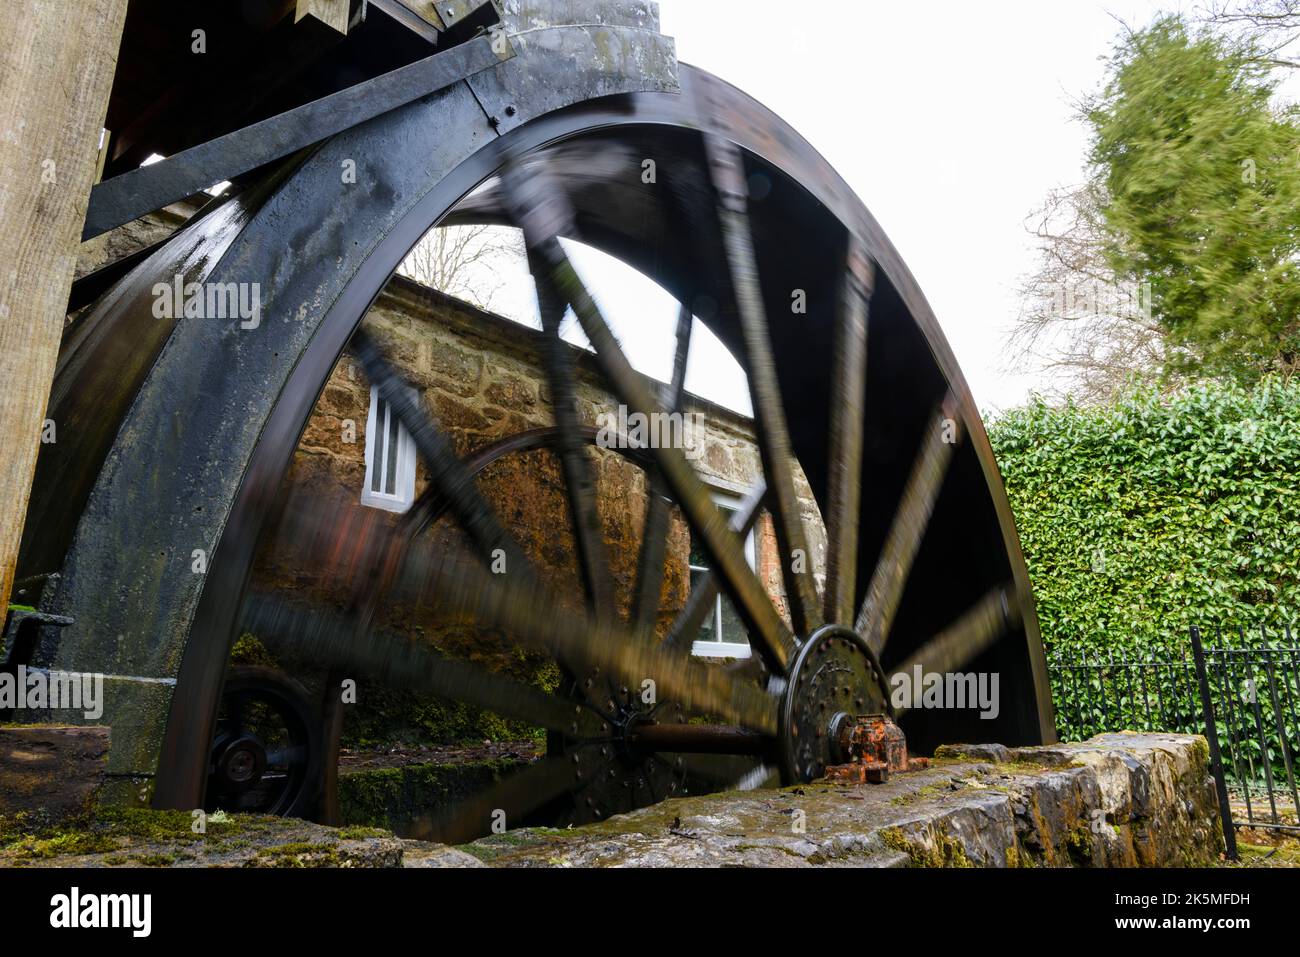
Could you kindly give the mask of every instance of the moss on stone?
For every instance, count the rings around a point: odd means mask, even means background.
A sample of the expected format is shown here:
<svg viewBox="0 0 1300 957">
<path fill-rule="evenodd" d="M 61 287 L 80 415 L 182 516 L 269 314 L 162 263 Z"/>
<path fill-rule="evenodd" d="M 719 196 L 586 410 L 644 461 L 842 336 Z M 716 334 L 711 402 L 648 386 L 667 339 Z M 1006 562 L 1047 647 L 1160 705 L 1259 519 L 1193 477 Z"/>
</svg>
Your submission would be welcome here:
<svg viewBox="0 0 1300 957">
<path fill-rule="evenodd" d="M 939 868 L 971 868 L 975 866 L 966 852 L 964 845 L 957 839 L 941 831 L 934 832 L 932 845 L 919 838 L 909 838 L 899 827 L 889 827 L 881 830 L 881 837 L 888 848 L 908 854 L 912 867 Z"/>
<path fill-rule="evenodd" d="M 338 853 L 337 845 L 321 842 L 297 841 L 258 850 L 257 856 L 282 867 L 304 868 L 313 867 L 340 867 L 344 862 Z"/>
<path fill-rule="evenodd" d="M 1066 833 L 1066 850 L 1069 857 L 1075 866 L 1084 867 L 1091 866 L 1093 862 L 1093 843 L 1091 831 L 1086 824 L 1080 824 Z"/>
<path fill-rule="evenodd" d="M 1192 746 L 1192 751 L 1194 759 L 1198 767 L 1203 768 L 1209 768 L 1210 754 L 1208 740 L 1203 736 L 1196 736 Z"/>
<path fill-rule="evenodd" d="M 48 859 L 56 857 L 102 853 L 117 850 L 119 846 L 118 841 L 104 834 L 77 832 L 61 832 L 52 837 L 21 840 L 11 847 L 15 851 L 14 858 L 18 860 L 29 860 Z"/>
<path fill-rule="evenodd" d="M 272 827 L 275 820 L 246 815 L 226 815 L 224 819 L 208 817 L 206 834 L 193 832 L 193 815 L 186 811 L 159 811 L 145 808 L 106 806 L 62 822 L 53 822 L 38 815 L 22 814 L 0 820 L 0 851 L 6 851 L 13 860 L 32 860 L 125 850 L 133 844 L 156 844 L 169 843 L 186 845 L 210 839 L 224 840 L 245 830 Z"/>
<path fill-rule="evenodd" d="M 359 825 L 338 828 L 337 835 L 340 840 L 363 840 L 373 838 L 384 838 L 392 836 L 390 832 L 381 828 Z"/>
<path fill-rule="evenodd" d="M 338 785 L 340 812 L 343 824 L 385 828 L 400 833 L 417 816 L 476 792 L 522 766 L 522 762 L 508 759 L 494 759 L 457 765 L 415 765 L 359 771 L 340 776 Z"/>
<path fill-rule="evenodd" d="M 279 668 L 279 663 L 275 657 L 271 655 L 263 643 L 253 634 L 245 632 L 237 639 L 232 647 L 230 657 L 230 663 L 236 665 L 246 665 Z"/>
</svg>

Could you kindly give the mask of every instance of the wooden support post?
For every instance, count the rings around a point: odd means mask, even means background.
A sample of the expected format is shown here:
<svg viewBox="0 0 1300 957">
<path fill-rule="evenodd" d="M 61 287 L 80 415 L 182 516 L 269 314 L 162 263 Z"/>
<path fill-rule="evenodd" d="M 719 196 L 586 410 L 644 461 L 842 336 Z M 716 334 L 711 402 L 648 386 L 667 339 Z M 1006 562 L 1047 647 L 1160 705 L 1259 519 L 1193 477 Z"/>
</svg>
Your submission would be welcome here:
<svg viewBox="0 0 1300 957">
<path fill-rule="evenodd" d="M 99 136 L 104 122 L 128 0 L 35 0 L 12 8 L 0 33 L 0 622 L 8 603 L 22 530 L 89 194 L 96 173 Z M 58 440 L 57 422 L 45 437 Z"/>
<path fill-rule="evenodd" d="M 296 0 L 295 24 L 307 16 L 311 16 L 329 26 L 341 34 L 346 35 L 348 31 L 350 12 L 350 0 Z"/>
</svg>

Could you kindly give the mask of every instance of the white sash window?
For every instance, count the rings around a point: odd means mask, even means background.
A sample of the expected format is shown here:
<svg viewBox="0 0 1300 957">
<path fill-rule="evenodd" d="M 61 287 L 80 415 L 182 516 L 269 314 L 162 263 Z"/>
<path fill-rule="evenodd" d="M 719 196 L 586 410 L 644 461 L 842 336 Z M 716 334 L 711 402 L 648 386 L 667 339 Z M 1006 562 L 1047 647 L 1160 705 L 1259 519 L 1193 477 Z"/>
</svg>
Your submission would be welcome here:
<svg viewBox="0 0 1300 957">
<path fill-rule="evenodd" d="M 712 613 L 706 620 L 692 646 L 692 654 L 705 657 L 732 658 L 747 658 L 752 654 L 748 636 L 739 616 L 729 599 L 720 592 L 714 599 Z M 693 590 L 710 569 L 701 544 L 692 535 L 689 565 L 690 583 Z M 738 500 L 714 490 L 715 504 L 729 521 L 739 505 Z M 755 536 L 752 529 L 745 538 L 744 551 L 751 568 L 756 564 Z"/>
<path fill-rule="evenodd" d="M 415 443 L 388 403 L 381 398 L 376 387 L 372 387 L 365 442 L 365 481 L 361 496 L 362 505 L 399 513 L 407 511 L 414 501 L 416 469 Z"/>
</svg>

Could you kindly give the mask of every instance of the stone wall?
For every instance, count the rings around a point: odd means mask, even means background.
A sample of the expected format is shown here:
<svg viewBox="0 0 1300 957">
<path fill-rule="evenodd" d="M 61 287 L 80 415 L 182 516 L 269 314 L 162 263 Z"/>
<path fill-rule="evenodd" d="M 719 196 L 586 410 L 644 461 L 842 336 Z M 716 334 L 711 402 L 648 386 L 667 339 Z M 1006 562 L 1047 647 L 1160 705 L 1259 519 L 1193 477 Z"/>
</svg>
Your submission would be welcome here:
<svg viewBox="0 0 1300 957">
<path fill-rule="evenodd" d="M 552 425 L 549 393 L 540 361 L 541 333 L 491 314 L 398 276 L 389 285 L 365 319 L 367 330 L 381 342 L 462 456 L 526 429 Z M 503 457 L 480 475 L 480 490 L 547 581 L 580 608 L 581 592 L 564 489 L 557 459 L 546 450 Z M 346 354 L 332 373 L 297 450 L 289 479 L 296 492 L 360 497 L 365 475 L 365 445 L 370 386 L 358 362 Z M 597 469 L 598 508 L 611 561 L 617 606 L 625 614 L 630 606 L 646 503 L 645 473 L 614 450 L 592 449 Z M 724 495 L 742 497 L 762 475 L 749 419 L 688 395 L 683 411 L 703 415 L 704 446 L 693 462 L 703 479 Z M 664 632 L 684 605 L 688 594 L 689 531 L 680 513 L 674 509 L 657 627 Z M 292 542 L 271 540 L 260 554 L 255 579 L 260 587 L 313 589 L 311 556 L 297 552 Z M 616 403 L 603 388 L 589 352 L 573 347 L 582 422 L 596 427 L 600 413 L 615 413 Z M 755 532 L 757 573 L 779 610 L 786 614 L 779 559 L 770 516 L 763 515 Z M 812 495 L 800 473 L 800 495 L 810 532 L 813 569 L 821 580 L 826 537 Z M 396 626 L 436 633 L 441 630 L 432 620 L 404 618 Z M 458 534 L 443 521 L 433 532 L 451 547 L 459 547 Z M 428 480 L 422 462 L 417 469 L 416 495 L 423 491 Z M 394 523 L 392 514 L 379 512 L 375 520 Z"/>
</svg>

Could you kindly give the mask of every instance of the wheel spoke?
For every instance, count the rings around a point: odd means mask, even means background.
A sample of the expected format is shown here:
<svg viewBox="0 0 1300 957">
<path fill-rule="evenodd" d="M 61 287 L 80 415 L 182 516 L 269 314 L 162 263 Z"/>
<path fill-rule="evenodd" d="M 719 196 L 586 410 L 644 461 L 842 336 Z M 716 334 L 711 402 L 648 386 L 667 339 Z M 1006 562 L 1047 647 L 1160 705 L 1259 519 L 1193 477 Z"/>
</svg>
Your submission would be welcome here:
<svg viewBox="0 0 1300 957">
<path fill-rule="evenodd" d="M 504 531 L 491 508 L 479 492 L 472 475 L 455 453 L 448 439 L 425 412 L 419 400 L 413 396 L 374 340 L 363 328 L 354 333 L 352 344 L 369 379 L 408 431 L 427 467 L 431 484 L 455 519 L 470 537 L 486 560 L 499 550 L 507 556 L 509 566 L 520 574 L 532 575 L 531 565 L 512 538 Z"/>
<path fill-rule="evenodd" d="M 566 488 L 578 562 L 588 600 L 597 613 L 607 613 L 614 608 L 612 585 L 596 499 L 596 485 L 591 460 L 581 432 L 581 423 L 576 403 L 570 348 L 559 335 L 566 303 L 556 293 L 543 265 L 530 257 L 545 340 L 543 355 L 546 374 L 551 393 L 553 415 L 557 430 L 555 449 L 560 461 Z"/>
<path fill-rule="evenodd" d="M 640 627 L 653 627 L 657 618 L 661 593 L 670 513 L 663 482 L 656 471 L 646 471 L 647 503 L 637 567 L 637 579 L 633 594 L 631 621 Z M 670 411 L 680 411 L 693 322 L 693 317 L 689 308 L 683 304 L 679 310 L 672 375 L 664 391 L 663 404 Z"/>
<path fill-rule="evenodd" d="M 417 839 L 450 844 L 463 844 L 490 833 L 498 820 L 508 828 L 521 826 L 531 812 L 571 791 L 574 780 L 574 769 L 560 757 L 547 757 L 524 769 L 511 774 L 489 787 L 444 809 L 422 817 L 413 823 L 410 836 Z"/>
<path fill-rule="evenodd" d="M 874 278 L 874 270 L 857 238 L 851 235 L 844 296 L 838 328 L 831 392 L 827 513 L 828 552 L 824 615 L 826 620 L 846 624 L 853 619 L 857 582 L 857 557 L 866 379 L 868 309 Z"/>
<path fill-rule="evenodd" d="M 381 631 L 371 631 L 365 640 L 357 640 L 354 623 L 347 618 L 324 610 L 294 606 L 275 595 L 252 593 L 246 598 L 242 621 L 253 633 L 268 636 L 268 644 L 308 660 L 329 663 L 335 670 L 344 669 L 386 684 L 480 707 L 499 715 L 563 734 L 573 734 L 576 719 L 584 731 L 593 727 L 587 718 L 574 715 L 574 704 L 462 660 L 446 658 L 422 642 Z"/>
<path fill-rule="evenodd" d="M 961 438 L 961 427 L 953 399 L 949 395 L 923 434 L 918 454 L 856 620 L 856 629 L 879 657 L 884 649 L 915 558 L 925 535 L 957 443 Z"/>
<path fill-rule="evenodd" d="M 691 589 L 686 605 L 678 615 L 662 643 L 664 649 L 687 647 L 701 631 L 708 617 L 714 610 L 719 587 L 714 571 L 710 568 Z M 766 497 L 766 487 L 760 482 L 732 516 L 730 528 L 742 543 L 755 525 Z"/>
<path fill-rule="evenodd" d="M 721 785 L 724 790 L 751 790 L 773 774 L 774 770 L 760 759 L 741 755 L 668 754 L 655 756 L 657 761 L 669 768 L 679 767 L 693 777 L 711 784 Z"/>
<path fill-rule="evenodd" d="M 233 732 L 237 733 L 243 731 L 245 724 L 245 709 L 247 694 L 243 692 L 228 696 L 226 706 L 227 723 Z"/>
<path fill-rule="evenodd" d="M 307 752 L 305 747 L 301 745 L 295 746 L 285 746 L 271 749 L 266 754 L 266 761 L 268 766 L 305 763 L 307 758 Z"/>
<path fill-rule="evenodd" d="M 705 139 L 715 188 L 719 193 L 718 214 L 745 345 L 747 371 L 753 402 L 755 427 L 764 471 L 771 494 L 771 505 L 792 624 L 797 635 L 808 635 L 822 624 L 811 565 L 812 559 L 794 486 L 793 457 L 771 343 L 748 215 L 748 190 L 739 147 L 720 137 L 708 134 Z"/>
<path fill-rule="evenodd" d="M 573 676 L 598 668 L 630 688 L 640 688 L 643 679 L 654 679 L 661 697 L 767 734 L 776 732 L 775 702 L 754 687 L 746 687 L 727 673 L 656 649 L 653 632 L 632 630 L 612 618 L 578 614 L 535 578 L 489 572 L 483 565 L 422 536 L 409 547 L 401 573 L 389 589 L 389 600 L 400 606 L 431 608 L 501 631 L 517 642 L 546 651 Z M 453 682 L 443 693 L 466 700 L 476 686 L 472 672 L 461 678 L 463 662 L 443 658 L 426 644 L 404 638 L 357 641 L 354 621 L 331 611 L 292 607 L 274 595 L 255 595 L 246 601 L 245 620 L 250 630 L 274 640 L 294 640 L 302 657 L 330 664 L 350 662 L 388 683 L 431 688 L 433 682 Z M 332 509 L 318 501 L 286 513 L 281 525 L 282 533 L 298 541 L 316 542 L 346 521 L 347 510 L 360 507 L 343 498 Z M 533 698 L 517 687 L 494 693 L 483 705 L 506 714 L 517 714 Z M 348 576 L 358 563 L 343 561 L 325 568 L 322 585 L 339 594 L 352 594 L 356 587 Z M 382 551 L 383 545 L 358 540 L 352 547 L 368 553 Z M 528 715 L 527 719 L 546 728 L 555 725 L 545 714 Z M 381 526 L 372 531 L 377 538 L 393 533 Z"/>
<path fill-rule="evenodd" d="M 957 671 L 971 663 L 990 647 L 1016 622 L 1018 614 L 1013 584 L 1007 584 L 993 589 L 959 618 L 915 652 L 897 669 L 897 673 L 911 675 L 919 666 L 922 674 L 946 674 Z M 895 707 L 895 717 L 899 717 L 908 710 L 908 706 Z"/>
<path fill-rule="evenodd" d="M 549 188 L 542 177 L 516 168 L 506 174 L 516 222 L 523 228 L 527 245 L 549 268 L 556 286 L 571 305 L 595 351 L 595 356 L 616 398 L 628 408 L 629 415 L 639 413 L 648 417 L 665 413 L 644 378 L 632 368 L 601 313 L 574 270 L 556 236 L 566 231 L 567 214 L 556 191 Z M 723 583 L 760 653 L 769 659 L 774 671 L 784 674 L 796 644 L 748 563 L 742 545 L 728 529 L 726 520 L 714 505 L 708 491 L 687 460 L 683 451 L 657 442 L 651 452 L 671 492 L 722 577 Z"/>
<path fill-rule="evenodd" d="M 673 700 L 688 709 L 717 714 L 724 720 L 763 733 L 776 733 L 776 701 L 757 689 L 742 683 L 726 672 L 656 648 L 651 631 L 633 631 L 615 619 L 575 615 L 572 609 L 557 602 L 552 592 L 535 582 L 515 583 L 507 587 L 478 567 L 428 548 L 412 556 L 406 580 L 398 590 L 417 601 L 433 603 L 454 614 L 467 616 L 485 626 L 497 628 L 521 643 L 545 650 L 572 674 L 581 675 L 596 670 L 630 688 L 640 688 L 645 680 L 654 680 L 659 698 Z"/>
</svg>

